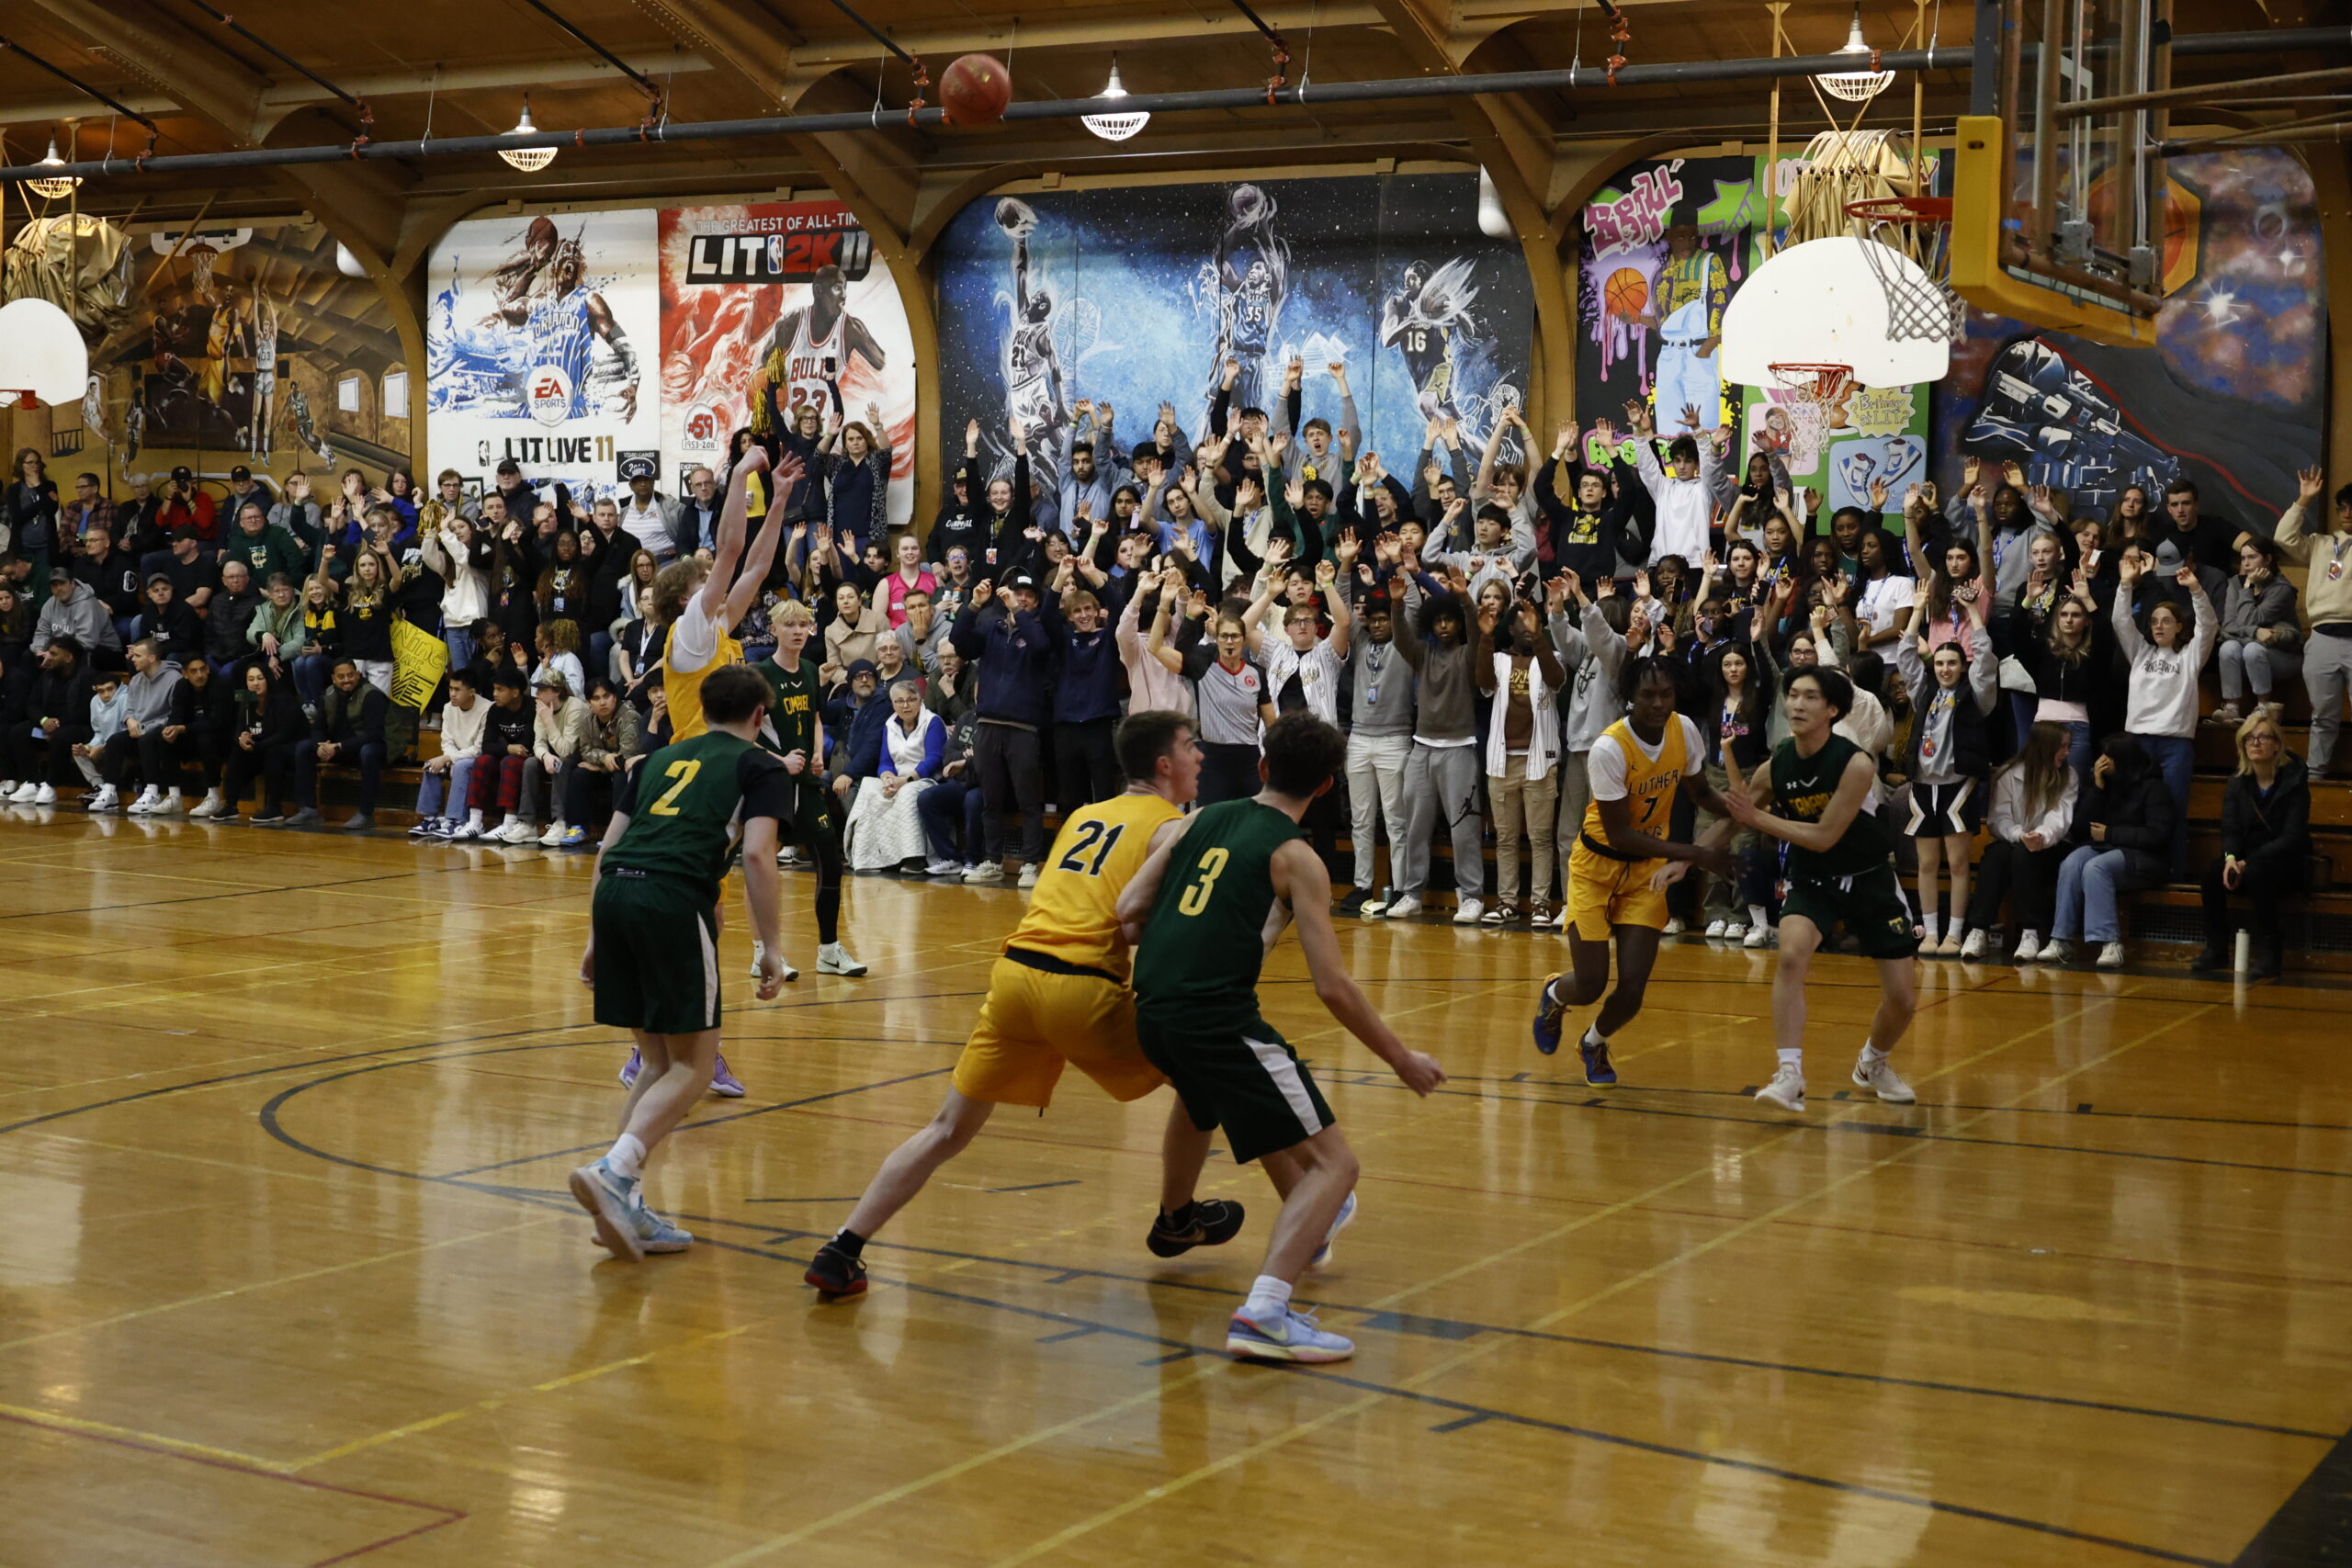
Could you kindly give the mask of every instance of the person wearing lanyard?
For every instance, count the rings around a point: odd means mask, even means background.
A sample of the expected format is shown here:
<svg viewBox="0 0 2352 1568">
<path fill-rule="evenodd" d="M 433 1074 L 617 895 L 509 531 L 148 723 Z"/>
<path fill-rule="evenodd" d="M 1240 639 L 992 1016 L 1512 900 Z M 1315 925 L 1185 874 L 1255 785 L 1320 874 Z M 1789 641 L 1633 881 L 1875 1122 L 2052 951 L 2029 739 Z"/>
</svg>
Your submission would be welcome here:
<svg viewBox="0 0 2352 1568">
<path fill-rule="evenodd" d="M 2340 731 L 2348 686 L 2352 686 L 2352 483 L 2338 489 L 2333 497 L 2333 518 L 2325 527 L 2313 531 L 2312 514 L 2323 491 L 2322 469 L 2315 467 L 2299 472 L 2300 497 L 2279 518 L 2273 538 L 2286 557 L 2310 569 L 2303 593 L 2312 632 L 2305 645 L 2303 674 L 2312 708 L 2308 770 L 2312 778 L 2325 777 Z"/>
<path fill-rule="evenodd" d="M 1148 639 L 1147 649 L 1161 665 L 1182 675 L 1193 684 L 1201 724 L 1199 735 L 1204 759 L 1198 798 L 1204 806 L 1250 797 L 1257 792 L 1260 726 L 1272 724 L 1277 716 L 1264 668 L 1247 658 L 1248 628 L 1242 608 L 1220 606 L 1216 612 L 1215 646 L 1196 644 L 1181 654 L 1168 643 L 1172 594 L 1163 594 Z"/>
</svg>

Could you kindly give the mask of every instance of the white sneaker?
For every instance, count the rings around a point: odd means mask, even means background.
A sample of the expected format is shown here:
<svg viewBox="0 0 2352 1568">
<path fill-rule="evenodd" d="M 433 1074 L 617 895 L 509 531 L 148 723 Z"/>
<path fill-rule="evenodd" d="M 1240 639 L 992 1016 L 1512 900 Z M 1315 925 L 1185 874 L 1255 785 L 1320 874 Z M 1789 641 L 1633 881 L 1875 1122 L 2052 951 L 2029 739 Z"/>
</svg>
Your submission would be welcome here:
<svg viewBox="0 0 2352 1568">
<path fill-rule="evenodd" d="M 1744 941 L 1747 929 L 1744 921 L 1733 920 L 1725 923 L 1721 934 L 1724 941 Z"/>
<path fill-rule="evenodd" d="M 120 804 L 117 789 L 111 785 L 105 785 L 85 802 L 85 810 L 94 813 L 106 813 L 119 810 Z"/>
<path fill-rule="evenodd" d="M 2013 961 L 2020 964 L 2033 963 L 2040 957 L 2042 950 L 2038 932 L 2030 930 L 2021 933 L 2013 954 Z"/>
<path fill-rule="evenodd" d="M 1987 934 L 1982 927 L 1969 931 L 1962 943 L 1960 953 L 1963 959 L 1982 959 L 1985 954 L 1987 947 Z"/>
<path fill-rule="evenodd" d="M 483 840 L 488 834 L 482 826 L 469 819 L 456 824 L 449 835 L 451 841 L 468 841 Z"/>
<path fill-rule="evenodd" d="M 153 785 L 144 787 L 140 795 L 126 807 L 126 815 L 148 815 L 158 810 L 162 803 L 161 792 Z"/>
<path fill-rule="evenodd" d="M 1767 924 L 1759 924 L 1748 928 L 1741 945 L 1747 949 L 1761 949 L 1771 945 L 1775 935 L 1773 928 Z"/>
<path fill-rule="evenodd" d="M 1478 923 L 1484 915 L 1485 904 L 1476 896 L 1461 898 L 1453 923 L 1463 925 L 1471 925 Z"/>
<path fill-rule="evenodd" d="M 1859 1055 L 1852 1073 L 1852 1081 L 1858 1087 L 1875 1091 L 1879 1100 L 1889 1103 L 1907 1104 L 1916 1103 L 1916 1093 L 1893 1068 L 1889 1057 L 1882 1056 L 1873 1063 Z"/>
<path fill-rule="evenodd" d="M 53 806 L 56 802 L 56 791 L 53 785 L 43 782 L 36 787 L 29 804 L 45 807 Z M 16 798 L 19 804 L 25 803 L 21 789 Z"/>
<path fill-rule="evenodd" d="M 753 948 L 753 956 L 750 973 L 751 978 L 757 981 L 763 978 L 761 965 L 765 953 L 764 944 L 755 939 Z M 781 962 L 782 979 L 787 983 L 797 981 L 799 972 L 786 960 Z"/>
<path fill-rule="evenodd" d="M 2127 956 L 2125 944 L 2120 941 L 2105 942 L 2095 961 L 2096 966 L 2102 969 L 2119 969 L 2124 965 Z"/>
<path fill-rule="evenodd" d="M 938 877 L 960 875 L 963 869 L 959 863 L 951 860 L 933 858 L 926 862 L 925 874 L 930 876 Z"/>
<path fill-rule="evenodd" d="M 19 786 L 18 781 L 11 780 L 0 780 L 0 802 L 4 802 L 15 793 Z"/>
<path fill-rule="evenodd" d="M 30 805 L 34 803 L 41 786 L 35 783 L 28 782 L 20 784 L 10 793 L 8 800 L 11 805 Z"/>
<path fill-rule="evenodd" d="M 1727 935 L 1727 922 L 1720 918 L 1708 922 L 1703 933 L 1706 938 L 1712 940 L 1720 939 Z"/>
<path fill-rule="evenodd" d="M 856 960 L 838 942 L 820 945 L 817 967 L 819 973 L 854 977 L 865 976 L 868 967 Z"/>
<path fill-rule="evenodd" d="M 1670 918 L 1661 931 L 1661 936 L 1675 936 L 1684 933 L 1688 929 L 1685 921 L 1678 917 Z"/>
<path fill-rule="evenodd" d="M 1408 893 L 1389 903 L 1383 911 L 1383 918 L 1388 919 L 1409 919 L 1422 913 L 1423 906 L 1421 898 L 1417 895 Z"/>
<path fill-rule="evenodd" d="M 537 835 L 529 823 L 519 820 L 504 826 L 499 831 L 499 836 L 503 842 L 513 845 L 526 845 L 535 842 Z"/>
<path fill-rule="evenodd" d="M 1568 912 L 1565 904 L 1548 923 L 1555 929 L 1566 929 L 1568 923 Z"/>
<path fill-rule="evenodd" d="M 2052 938 L 2041 947 L 2038 957 L 2040 963 L 2053 964 L 2066 964 L 2075 962 L 2074 944 L 2066 940 Z"/>
<path fill-rule="evenodd" d="M 964 872 L 963 880 L 967 883 L 978 884 L 1002 882 L 1004 875 L 1001 863 L 993 862 L 974 863 Z"/>
<path fill-rule="evenodd" d="M 226 808 L 226 803 L 215 793 L 209 793 L 204 800 L 187 813 L 191 819 L 206 819 L 221 815 Z"/>
<path fill-rule="evenodd" d="M 1755 1098 L 1758 1101 L 1792 1113 L 1802 1113 L 1804 1110 L 1804 1080 L 1800 1067 L 1787 1064 L 1778 1066 L 1773 1080 L 1758 1091 Z"/>
<path fill-rule="evenodd" d="M 182 792 L 175 788 L 162 794 L 151 810 L 151 815 L 161 816 L 174 816 L 181 814 L 185 807 Z"/>
<path fill-rule="evenodd" d="M 1039 874 L 1038 867 L 1034 863 L 1024 864 L 1017 879 L 1017 886 L 1023 889 L 1034 888 L 1036 885 Z"/>
<path fill-rule="evenodd" d="M 545 831 L 537 836 L 537 841 L 543 847 L 554 848 L 560 846 L 568 826 L 559 819 L 550 823 Z"/>
</svg>

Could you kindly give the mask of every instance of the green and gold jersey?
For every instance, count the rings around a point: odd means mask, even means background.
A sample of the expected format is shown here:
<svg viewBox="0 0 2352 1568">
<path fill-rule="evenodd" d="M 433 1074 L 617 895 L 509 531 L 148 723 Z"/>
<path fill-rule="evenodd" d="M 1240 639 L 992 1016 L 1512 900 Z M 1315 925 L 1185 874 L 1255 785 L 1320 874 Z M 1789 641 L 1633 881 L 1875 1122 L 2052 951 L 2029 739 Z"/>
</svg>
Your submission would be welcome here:
<svg viewBox="0 0 2352 1568">
<path fill-rule="evenodd" d="M 822 761 L 816 744 L 819 713 L 820 665 L 804 653 L 794 669 L 786 670 L 775 655 L 761 661 L 753 668 L 767 682 L 773 694 L 767 716 L 775 737 L 774 750 L 781 756 L 797 750 L 808 753 L 811 769 L 820 769 Z"/>
<path fill-rule="evenodd" d="M 1276 899 L 1271 878 L 1271 857 L 1283 844 L 1305 834 L 1287 814 L 1252 799 L 1222 802 L 1199 812 L 1172 852 L 1133 970 L 1138 1016 L 1188 1033 L 1239 1032 L 1258 1020 L 1256 990 Z"/>
<path fill-rule="evenodd" d="M 1818 822 L 1836 795 L 1849 761 L 1861 751 L 1853 742 L 1833 732 L 1822 749 L 1809 757 L 1801 754 L 1793 739 L 1783 741 L 1771 755 L 1771 781 L 1779 815 L 1802 822 Z M 1788 853 L 1788 873 L 1792 880 L 1832 881 L 1863 873 L 1888 863 L 1892 846 L 1888 829 L 1876 812 L 1875 789 L 1836 845 L 1823 852 L 1791 844 Z"/>
<path fill-rule="evenodd" d="M 687 882 L 716 900 L 744 823 L 753 817 L 788 818 L 793 806 L 788 776 L 777 756 L 721 729 L 706 732 L 660 750 L 625 776 L 616 789 L 616 809 L 629 818 L 620 840 L 603 852 L 602 872 L 629 871 Z"/>
</svg>

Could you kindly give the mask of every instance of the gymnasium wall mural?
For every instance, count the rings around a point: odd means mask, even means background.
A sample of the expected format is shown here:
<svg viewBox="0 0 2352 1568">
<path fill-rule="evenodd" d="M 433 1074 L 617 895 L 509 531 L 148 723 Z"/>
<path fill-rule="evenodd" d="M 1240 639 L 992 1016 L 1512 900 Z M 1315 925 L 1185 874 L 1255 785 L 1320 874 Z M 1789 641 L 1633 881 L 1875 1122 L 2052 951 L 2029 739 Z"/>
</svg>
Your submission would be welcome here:
<svg viewBox="0 0 2352 1568">
<path fill-rule="evenodd" d="M 1301 418 L 1340 422 L 1340 400 L 1325 367 L 1344 363 L 1368 447 L 1406 476 L 1432 414 L 1452 413 L 1481 446 L 1501 409 L 1522 401 L 1533 321 L 1532 290 L 1518 245 L 1480 232 L 1474 173 L 1164 185 L 981 198 L 951 222 L 939 246 L 942 411 L 939 433 L 951 468 L 967 421 L 978 419 L 991 468 L 1010 468 L 1009 417 L 1018 412 L 1031 427 L 1030 446 L 1051 472 L 1078 400 L 1111 403 L 1121 446 L 1149 438 L 1159 402 L 1171 401 L 1186 435 L 1197 438 L 1227 355 L 1242 361 L 1234 405 L 1276 409 L 1289 357 L 1306 361 Z"/>
<path fill-rule="evenodd" d="M 658 215 L 662 331 L 660 367 L 663 489 L 684 494 L 685 473 L 699 464 L 723 469 L 732 432 L 752 423 L 752 397 L 761 394 L 766 420 L 787 422 L 797 407 L 813 406 L 830 419 L 835 380 L 847 420 L 865 422 L 877 406 L 893 452 L 889 520 L 903 525 L 912 515 L 916 416 L 913 347 L 904 307 L 888 269 L 875 257 L 870 238 L 842 203 L 818 202 L 664 209 Z"/>
<path fill-rule="evenodd" d="M 532 479 L 563 482 L 582 501 L 619 491 L 618 465 L 631 456 L 660 457 L 661 416 L 653 358 L 660 338 L 654 211 L 616 210 L 580 214 L 473 220 L 455 225 L 433 249 L 427 281 L 428 434 L 431 469 L 452 468 L 488 486 L 499 461 L 512 457 Z"/>
<path fill-rule="evenodd" d="M 52 473 L 99 472 L 118 499 L 184 464 L 220 494 L 231 468 L 242 464 L 277 485 L 297 468 L 308 470 L 317 491 L 333 494 L 334 471 L 357 466 L 375 486 L 391 468 L 409 468 L 413 451 L 402 356 L 395 327 L 373 283 L 338 271 L 334 241 L 320 224 L 266 223 L 193 230 L 148 226 L 113 232 L 109 293 L 120 301 L 90 320 L 92 377 L 81 405 L 51 411 Z"/>
<path fill-rule="evenodd" d="M 2290 152 L 2269 146 L 2173 159 L 2166 197 L 2162 292 L 2154 348 L 2117 349 L 1973 310 L 1939 396 L 1936 467 L 1947 486 L 1959 482 L 1965 456 L 2019 465 L 2030 481 L 2070 490 L 2075 509 L 2107 514 L 2126 484 L 2148 485 L 2159 505 L 2163 483 L 2185 475 L 2199 485 L 2202 509 L 2267 532 L 2297 493 L 2296 469 L 2320 462 L 2326 375 L 2324 266 L 2314 191 L 2307 168 Z M 2030 162 L 2020 157 L 2020 182 L 2030 178 Z"/>
<path fill-rule="evenodd" d="M 1888 485 L 1890 512 L 1898 511 L 1903 487 L 1926 476 L 1929 412 L 1926 388 L 1861 388 L 1825 408 L 1776 387 L 1743 387 L 1723 381 L 1718 327 L 1724 306 L 1763 258 L 1766 159 L 1757 157 L 1645 160 L 1622 169 L 1583 209 L 1578 272 L 1577 394 L 1586 460 L 1599 463 L 1606 454 L 1595 426 L 1603 418 L 1623 432 L 1629 400 L 1649 405 L 1658 432 L 1670 436 L 1682 427 L 1686 410 L 1696 410 L 1701 428 L 1728 425 L 1740 433 L 1732 460 L 1740 464 L 1759 449 L 1781 457 L 1793 485 L 1823 496 L 1822 518 L 1838 506 L 1870 507 L 1872 481 Z M 1777 189 L 1785 196 L 1806 160 L 1785 155 L 1776 164 Z"/>
</svg>

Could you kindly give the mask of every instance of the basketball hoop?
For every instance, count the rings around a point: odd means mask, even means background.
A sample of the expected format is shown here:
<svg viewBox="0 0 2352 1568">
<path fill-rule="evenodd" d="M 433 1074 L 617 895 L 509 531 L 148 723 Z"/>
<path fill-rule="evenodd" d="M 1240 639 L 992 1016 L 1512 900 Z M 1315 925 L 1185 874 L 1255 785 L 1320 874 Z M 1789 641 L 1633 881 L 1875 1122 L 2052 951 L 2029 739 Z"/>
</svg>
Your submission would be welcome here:
<svg viewBox="0 0 2352 1568">
<path fill-rule="evenodd" d="M 1859 224 L 1864 253 L 1886 297 L 1889 340 L 1958 341 L 1965 321 L 1965 305 L 1949 286 L 1950 252 L 1949 239 L 1953 202 L 1948 197 L 1892 195 L 1847 203 L 1845 212 Z M 1898 265 L 1897 260 L 1917 262 L 1916 268 Z M 1896 231 L 1882 239 L 1885 230 Z"/>
<path fill-rule="evenodd" d="M 1792 395 L 1792 400 L 1825 408 L 1839 400 L 1853 383 L 1853 367 L 1845 364 L 1774 362 L 1768 368 L 1778 385 Z"/>
</svg>

